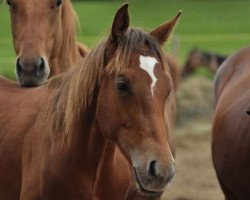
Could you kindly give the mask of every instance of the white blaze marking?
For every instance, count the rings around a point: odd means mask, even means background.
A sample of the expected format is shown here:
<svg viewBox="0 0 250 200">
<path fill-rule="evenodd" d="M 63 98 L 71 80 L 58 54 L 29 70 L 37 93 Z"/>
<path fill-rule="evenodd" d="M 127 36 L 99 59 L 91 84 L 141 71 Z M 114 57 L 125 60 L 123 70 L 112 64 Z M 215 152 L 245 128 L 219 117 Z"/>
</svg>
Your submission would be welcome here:
<svg viewBox="0 0 250 200">
<path fill-rule="evenodd" d="M 156 63 L 158 63 L 156 59 L 157 58 L 147 56 L 143 56 L 141 55 L 139 59 L 140 61 L 140 67 L 148 73 L 152 80 L 151 87 L 151 92 L 153 96 L 153 90 L 157 81 L 157 79 L 154 74 L 154 70 Z"/>
</svg>

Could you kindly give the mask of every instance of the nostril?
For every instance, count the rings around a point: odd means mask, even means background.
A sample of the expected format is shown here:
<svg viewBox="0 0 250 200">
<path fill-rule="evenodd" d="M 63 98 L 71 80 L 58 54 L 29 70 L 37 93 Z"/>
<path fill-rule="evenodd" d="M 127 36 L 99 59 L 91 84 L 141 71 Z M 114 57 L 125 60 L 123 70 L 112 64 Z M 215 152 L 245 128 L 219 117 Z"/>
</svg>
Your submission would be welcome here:
<svg viewBox="0 0 250 200">
<path fill-rule="evenodd" d="M 37 71 L 38 75 L 43 75 L 45 71 L 45 63 L 43 58 L 40 58 L 37 64 Z"/>
<path fill-rule="evenodd" d="M 157 162 L 158 161 L 154 160 L 150 162 L 148 166 L 148 173 L 149 177 L 154 178 L 158 177 L 157 176 L 156 164 Z"/>
<path fill-rule="evenodd" d="M 21 74 L 22 70 L 22 68 L 20 62 L 20 58 L 18 58 L 16 62 L 16 70 L 17 74 Z"/>
</svg>

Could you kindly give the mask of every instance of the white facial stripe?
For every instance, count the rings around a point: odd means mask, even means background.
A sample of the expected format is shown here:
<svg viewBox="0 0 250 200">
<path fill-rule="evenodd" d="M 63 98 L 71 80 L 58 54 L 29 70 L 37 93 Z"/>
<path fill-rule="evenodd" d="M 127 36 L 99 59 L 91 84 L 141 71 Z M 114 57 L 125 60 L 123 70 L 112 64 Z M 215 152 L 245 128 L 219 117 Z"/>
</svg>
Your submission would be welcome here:
<svg viewBox="0 0 250 200">
<path fill-rule="evenodd" d="M 153 90 L 157 81 L 157 79 L 154 74 L 154 70 L 156 63 L 158 63 L 156 59 L 156 58 L 148 56 L 143 56 L 141 55 L 139 59 L 140 61 L 140 67 L 148 73 L 152 80 L 151 87 L 151 92 L 153 96 Z"/>
</svg>

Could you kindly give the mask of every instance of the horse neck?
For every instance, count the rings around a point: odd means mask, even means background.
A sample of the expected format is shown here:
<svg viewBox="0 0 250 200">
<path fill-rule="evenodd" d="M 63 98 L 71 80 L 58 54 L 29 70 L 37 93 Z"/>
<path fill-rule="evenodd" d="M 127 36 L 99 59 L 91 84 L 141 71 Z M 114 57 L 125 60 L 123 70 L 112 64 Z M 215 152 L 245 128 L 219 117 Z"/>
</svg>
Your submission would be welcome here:
<svg viewBox="0 0 250 200">
<path fill-rule="evenodd" d="M 84 161 L 83 173 L 87 173 L 89 177 L 89 181 L 92 181 L 92 192 L 93 196 L 102 194 L 102 197 L 107 195 L 107 188 L 102 184 L 107 183 L 109 184 L 108 188 L 116 188 L 118 192 L 116 200 L 126 196 L 130 181 L 131 175 L 131 169 L 129 164 L 116 145 L 111 140 L 105 139 L 100 130 L 95 120 L 92 127 L 90 132 L 83 139 L 85 142 L 85 148 L 83 148 L 81 152 L 83 155 L 82 157 Z M 116 185 L 120 185 L 118 189 Z"/>
<path fill-rule="evenodd" d="M 52 52 L 53 57 L 50 58 L 49 63 L 51 67 L 51 76 L 55 75 L 68 70 L 68 69 L 73 67 L 78 64 L 81 58 L 83 53 L 80 52 L 81 48 L 78 44 L 76 40 L 76 28 L 77 22 L 76 15 L 69 0 L 66 0 L 63 5 L 62 7 L 61 14 L 61 28 L 57 31 L 57 35 L 55 37 L 55 43 Z"/>
<path fill-rule="evenodd" d="M 77 162 L 82 164 L 81 165 L 84 175 L 87 171 L 87 175 L 93 183 L 98 185 L 99 179 L 103 177 L 107 172 L 112 173 L 108 170 L 112 169 L 112 166 L 115 166 L 115 158 L 114 158 L 117 147 L 111 142 L 106 139 L 102 134 L 98 126 L 97 122 L 95 118 L 96 106 L 96 97 L 94 97 L 91 104 L 86 108 L 84 112 L 82 112 L 79 118 L 76 122 L 76 125 L 68 137 L 68 143 L 71 148 L 72 154 L 78 156 Z"/>
<path fill-rule="evenodd" d="M 99 174 L 106 170 L 108 166 L 110 167 L 114 162 L 114 156 L 116 148 L 116 146 L 111 142 L 105 138 L 104 137 L 99 129 L 97 124 L 96 121 L 93 124 L 89 133 L 85 135 L 83 139 L 85 144 L 84 151 L 84 160 L 87 161 L 88 165 L 89 166 L 85 166 L 90 170 L 92 170 L 93 174 Z"/>
<path fill-rule="evenodd" d="M 63 119 L 56 122 L 60 126 L 67 121 L 71 121 L 71 123 L 66 129 L 64 125 L 59 130 L 56 126 L 56 129 L 60 136 L 63 142 L 66 137 L 68 147 L 71 151 L 72 155 L 77 158 L 76 159 L 78 163 L 82 163 L 82 168 L 88 171 L 90 175 L 94 175 L 99 167 L 102 165 L 102 169 L 106 169 L 106 165 L 110 166 L 113 161 L 112 155 L 114 155 L 116 149 L 115 145 L 104 138 L 97 124 L 95 116 L 96 111 L 97 101 L 99 90 L 99 86 L 95 87 L 92 95 L 91 102 L 86 104 L 83 101 L 78 107 L 74 106 L 67 109 L 68 105 L 73 101 L 78 101 L 75 94 L 80 95 L 82 94 L 76 89 L 77 87 L 72 87 L 69 85 L 76 82 L 80 82 L 77 78 L 82 76 L 78 69 L 72 69 L 66 74 L 62 76 L 60 82 L 56 83 L 58 85 L 59 89 L 64 88 L 55 95 L 55 99 L 57 99 L 56 105 L 60 105 L 56 109 L 60 110 L 59 116 L 67 116 L 71 115 L 70 119 Z M 105 164 L 104 166 L 102 160 L 105 155 L 109 155 L 109 159 L 106 158 Z M 79 88 L 83 87 L 84 88 L 83 84 L 80 84 Z M 70 91 L 73 89 L 75 92 Z"/>
</svg>

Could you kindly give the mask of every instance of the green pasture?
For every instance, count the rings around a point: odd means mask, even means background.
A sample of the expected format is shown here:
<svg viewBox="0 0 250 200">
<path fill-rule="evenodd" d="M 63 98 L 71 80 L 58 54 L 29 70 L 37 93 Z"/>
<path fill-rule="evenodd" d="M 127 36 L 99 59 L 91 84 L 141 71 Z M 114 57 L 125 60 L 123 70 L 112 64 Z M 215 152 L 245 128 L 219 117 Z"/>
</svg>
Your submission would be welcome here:
<svg viewBox="0 0 250 200">
<path fill-rule="evenodd" d="M 183 63 L 188 52 L 193 47 L 198 47 L 202 49 L 227 55 L 236 51 L 240 48 L 250 44 L 250 0 L 159 0 L 127 0 L 130 4 L 130 11 L 132 18 L 132 25 L 141 27 L 150 30 L 174 16 L 179 10 L 183 10 L 183 15 L 171 39 L 164 48 L 171 52 L 173 44 L 177 44 L 177 55 L 181 63 Z M 111 25 L 112 20 L 116 10 L 123 1 L 90 1 L 78 1 L 73 3 L 75 9 L 78 14 L 80 22 L 80 29 L 78 35 L 79 40 L 92 48 L 107 31 Z M 0 3 L 0 74 L 14 79 L 14 72 L 15 54 L 13 50 L 11 35 L 9 13 L 7 5 Z"/>
</svg>

